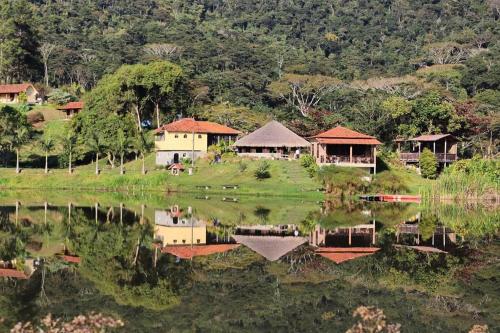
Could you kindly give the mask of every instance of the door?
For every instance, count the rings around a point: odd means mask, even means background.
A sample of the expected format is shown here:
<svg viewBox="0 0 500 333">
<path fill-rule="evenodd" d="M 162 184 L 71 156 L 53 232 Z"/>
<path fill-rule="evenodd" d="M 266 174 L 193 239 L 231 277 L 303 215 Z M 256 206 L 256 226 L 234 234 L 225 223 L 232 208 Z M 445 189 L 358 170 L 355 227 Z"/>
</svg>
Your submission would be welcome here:
<svg viewBox="0 0 500 333">
<path fill-rule="evenodd" d="M 174 153 L 173 163 L 179 163 L 179 155 L 178 153 Z"/>
</svg>

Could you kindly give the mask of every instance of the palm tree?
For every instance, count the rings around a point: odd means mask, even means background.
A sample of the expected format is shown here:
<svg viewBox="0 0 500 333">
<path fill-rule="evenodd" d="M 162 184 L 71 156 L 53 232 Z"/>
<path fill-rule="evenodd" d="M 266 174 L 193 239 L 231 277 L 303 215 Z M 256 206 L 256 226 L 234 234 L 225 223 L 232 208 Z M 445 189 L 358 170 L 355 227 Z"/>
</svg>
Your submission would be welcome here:
<svg viewBox="0 0 500 333">
<path fill-rule="evenodd" d="M 68 173 L 71 174 L 72 172 L 72 162 L 74 149 L 76 140 L 75 141 L 75 136 L 69 131 L 68 131 L 63 139 L 63 148 L 68 155 Z"/>
<path fill-rule="evenodd" d="M 136 137 L 135 140 L 134 145 L 136 150 L 140 153 L 142 160 L 142 175 L 146 174 L 145 163 L 145 156 L 154 146 L 154 144 L 151 138 L 148 134 L 143 132 L 139 132 Z"/>
<path fill-rule="evenodd" d="M 24 126 L 21 126 L 16 129 L 12 143 L 13 148 L 15 148 L 16 152 L 16 173 L 20 173 L 19 160 L 19 151 L 21 146 L 26 142 L 29 137 L 29 131 L 28 127 Z"/>
<path fill-rule="evenodd" d="M 43 139 L 40 143 L 42 149 L 44 150 L 45 154 L 45 174 L 49 173 L 48 172 L 48 156 L 49 152 L 53 150 L 54 146 L 54 140 L 49 136 L 48 136 L 44 138 Z"/>
</svg>

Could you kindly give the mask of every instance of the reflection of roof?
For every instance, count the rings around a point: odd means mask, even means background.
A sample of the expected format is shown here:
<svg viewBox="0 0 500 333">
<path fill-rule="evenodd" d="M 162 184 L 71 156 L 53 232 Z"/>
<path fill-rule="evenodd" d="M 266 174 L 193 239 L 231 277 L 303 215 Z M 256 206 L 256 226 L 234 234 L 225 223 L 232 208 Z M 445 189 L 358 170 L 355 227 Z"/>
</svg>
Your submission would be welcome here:
<svg viewBox="0 0 500 333">
<path fill-rule="evenodd" d="M 24 84 L 12 84 L 0 85 L 0 93 L 4 94 L 11 93 L 15 93 L 26 92 L 26 91 L 29 87 L 33 87 L 32 84 L 26 83 Z"/>
<path fill-rule="evenodd" d="M 200 245 L 190 246 L 192 245 L 184 246 L 167 246 L 162 249 L 162 253 L 168 253 L 183 259 L 190 259 L 196 256 L 207 256 L 212 254 L 226 252 L 237 248 L 240 244 L 215 244 L 213 245 Z"/>
<path fill-rule="evenodd" d="M 397 248 L 410 248 L 421 252 L 430 253 L 447 253 L 447 252 L 434 247 L 426 246 L 415 246 L 401 245 L 397 244 L 399 245 L 393 245 Z"/>
<path fill-rule="evenodd" d="M 173 132 L 190 132 L 199 133 L 216 134 L 237 135 L 241 133 L 240 131 L 231 128 L 223 125 L 212 122 L 206 121 L 197 121 L 192 118 L 184 118 L 177 121 L 164 125 L 155 131 L 157 133 L 162 131 Z"/>
<path fill-rule="evenodd" d="M 85 104 L 81 101 L 76 101 L 78 102 L 70 102 L 65 105 L 62 106 L 57 109 L 61 110 L 68 110 L 79 109 L 83 109 L 84 105 Z"/>
<path fill-rule="evenodd" d="M 274 261 L 306 242 L 306 239 L 302 237 L 297 237 L 289 236 L 291 237 L 268 236 L 248 236 L 234 235 L 233 238 L 239 243 L 244 245 L 263 256 L 270 261 Z"/>
<path fill-rule="evenodd" d="M 262 127 L 238 140 L 234 145 L 238 147 L 308 147 L 311 145 L 308 141 L 296 134 L 280 123 L 276 121 L 271 121 Z"/>
<path fill-rule="evenodd" d="M 0 268 L 0 277 L 7 277 L 19 279 L 28 279 L 28 277 L 25 273 L 25 272 L 17 270 L 18 269 L 8 268 Z"/>
<path fill-rule="evenodd" d="M 175 164 L 171 164 L 168 168 L 170 170 L 172 169 L 185 170 L 185 166 L 184 168 L 183 164 L 179 163 L 173 163 Z"/>
<path fill-rule="evenodd" d="M 355 144 L 378 145 L 382 143 L 375 138 L 375 137 L 358 132 L 341 126 L 337 126 L 337 127 L 321 133 L 313 137 L 319 142 L 327 144 Z"/>
<path fill-rule="evenodd" d="M 379 248 L 371 247 L 352 247 L 348 248 L 328 247 L 321 247 L 316 250 L 316 253 L 328 259 L 333 261 L 338 264 L 347 261 L 366 256 L 371 255 L 379 250 Z"/>
<path fill-rule="evenodd" d="M 429 141 L 431 142 L 440 140 L 446 137 L 454 137 L 450 134 L 436 134 L 434 135 L 421 135 L 421 136 L 410 139 L 412 141 Z"/>
</svg>

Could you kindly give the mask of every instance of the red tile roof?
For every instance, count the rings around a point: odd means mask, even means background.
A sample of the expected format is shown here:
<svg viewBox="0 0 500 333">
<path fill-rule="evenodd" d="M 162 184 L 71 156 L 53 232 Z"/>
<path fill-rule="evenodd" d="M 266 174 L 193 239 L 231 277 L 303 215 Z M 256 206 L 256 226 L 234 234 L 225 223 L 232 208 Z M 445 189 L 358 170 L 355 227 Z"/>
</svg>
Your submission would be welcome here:
<svg viewBox="0 0 500 333">
<path fill-rule="evenodd" d="M 28 83 L 23 83 L 25 84 L 12 84 L 0 85 L 0 93 L 3 94 L 16 93 L 25 92 L 29 87 L 33 87 L 32 84 Z"/>
<path fill-rule="evenodd" d="M 67 262 L 71 263 L 75 263 L 77 264 L 81 262 L 81 258 L 77 256 L 66 255 L 62 255 L 62 259 Z"/>
<path fill-rule="evenodd" d="M 193 132 L 195 133 L 218 134 L 237 135 L 241 133 L 240 131 L 231 128 L 223 125 L 212 122 L 206 121 L 197 121 L 192 118 L 184 118 L 177 121 L 164 125 L 160 128 L 155 131 L 158 132 L 162 131 L 173 132 L 185 132 L 189 133 Z"/>
<path fill-rule="evenodd" d="M 85 104 L 81 101 L 76 101 L 78 102 L 70 102 L 65 105 L 58 108 L 60 110 L 66 110 L 83 109 L 84 105 Z"/>
<path fill-rule="evenodd" d="M 197 245 L 167 246 L 162 249 L 162 253 L 168 253 L 183 259 L 190 259 L 196 256 L 207 256 L 212 254 L 226 252 L 237 248 L 240 244 L 217 244 L 213 245 Z"/>
<path fill-rule="evenodd" d="M 328 259 L 333 261 L 338 264 L 361 257 L 371 255 L 378 251 L 380 248 L 368 247 L 359 247 L 345 248 L 327 247 L 317 248 L 316 253 Z"/>
<path fill-rule="evenodd" d="M 28 279 L 28 276 L 22 271 L 20 271 L 16 269 L 4 268 L 0 268 L 0 277 L 9 277 L 19 279 Z"/>
<path fill-rule="evenodd" d="M 341 126 L 337 126 L 337 127 L 321 133 L 313 137 L 322 143 L 341 144 L 363 144 L 378 145 L 382 143 L 375 138 L 375 137 L 361 133 L 355 131 Z"/>
<path fill-rule="evenodd" d="M 169 170 L 174 169 L 185 170 L 185 166 L 184 168 L 183 164 L 179 163 L 175 163 L 171 165 L 168 168 Z"/>
</svg>

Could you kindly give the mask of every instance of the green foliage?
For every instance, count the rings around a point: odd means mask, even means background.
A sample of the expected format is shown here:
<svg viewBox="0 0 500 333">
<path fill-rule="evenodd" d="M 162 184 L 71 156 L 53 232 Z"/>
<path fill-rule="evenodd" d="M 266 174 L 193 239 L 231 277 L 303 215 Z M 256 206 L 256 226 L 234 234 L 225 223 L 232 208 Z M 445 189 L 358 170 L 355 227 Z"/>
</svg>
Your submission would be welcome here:
<svg viewBox="0 0 500 333">
<path fill-rule="evenodd" d="M 312 155 L 308 154 L 303 154 L 300 158 L 300 162 L 301 166 L 305 168 L 311 178 L 315 176 L 319 168 L 314 157 Z"/>
<path fill-rule="evenodd" d="M 54 89 L 48 96 L 48 100 L 52 103 L 59 105 L 59 106 L 64 105 L 72 101 L 76 101 L 77 99 L 76 97 L 69 93 L 63 90 L 58 89 Z"/>
<path fill-rule="evenodd" d="M 30 127 L 28 123 L 26 115 L 11 106 L 4 106 L 0 106 L 0 153 L 5 154 L 10 151 L 19 147 L 26 142 L 30 136 Z"/>
<path fill-rule="evenodd" d="M 366 172 L 358 168 L 338 167 L 334 165 L 320 167 L 317 173 L 318 180 L 319 180 L 325 188 L 326 193 L 338 195 L 352 195 L 362 193 L 364 193 L 368 184 L 362 181 L 362 177 L 369 175 Z"/>
<path fill-rule="evenodd" d="M 403 179 L 398 175 L 388 170 L 378 173 L 374 178 L 374 179 L 370 185 L 370 190 L 376 193 L 390 193 L 399 194 L 408 193 L 409 191 L 408 187 Z"/>
<path fill-rule="evenodd" d="M 244 161 L 243 160 L 239 160 L 238 163 L 238 170 L 242 173 L 246 171 L 248 167 L 248 164 Z"/>
<path fill-rule="evenodd" d="M 420 167 L 421 175 L 425 178 L 435 179 L 437 176 L 437 172 L 438 162 L 436 157 L 429 148 L 425 148 L 421 154 L 420 159 Z"/>
<path fill-rule="evenodd" d="M 203 118 L 217 123 L 224 124 L 230 127 L 238 129 L 245 132 L 251 132 L 265 124 L 269 120 L 269 116 L 264 113 L 256 111 L 244 106 L 234 106 L 227 102 L 214 105 L 210 105 L 206 106 L 201 114 Z"/>
<path fill-rule="evenodd" d="M 258 164 L 256 171 L 255 169 L 254 174 L 254 175 L 257 180 L 263 180 L 271 177 L 271 174 L 269 170 L 270 169 L 270 165 L 268 161 L 264 160 Z"/>
</svg>

